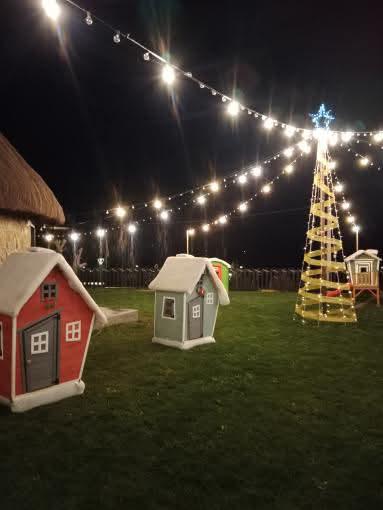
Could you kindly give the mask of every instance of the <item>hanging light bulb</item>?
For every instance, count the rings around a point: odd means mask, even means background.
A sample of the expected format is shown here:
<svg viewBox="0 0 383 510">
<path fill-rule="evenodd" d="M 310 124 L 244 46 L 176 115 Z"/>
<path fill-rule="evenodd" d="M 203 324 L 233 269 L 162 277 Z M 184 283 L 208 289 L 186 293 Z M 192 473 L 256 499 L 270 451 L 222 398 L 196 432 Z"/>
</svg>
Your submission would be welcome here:
<svg viewBox="0 0 383 510">
<path fill-rule="evenodd" d="M 369 158 L 365 157 L 364 157 L 360 159 L 360 162 L 361 166 L 365 166 L 364 167 L 368 165 L 370 162 Z"/>
<path fill-rule="evenodd" d="M 285 129 L 285 135 L 289 138 L 290 138 L 295 134 L 296 130 L 296 128 L 290 125 L 287 125 Z"/>
<path fill-rule="evenodd" d="M 347 132 L 343 132 L 341 133 L 341 137 L 342 141 L 346 143 L 350 141 L 353 138 L 354 134 L 353 132 L 349 131 Z"/>
<path fill-rule="evenodd" d="M 216 181 L 215 181 L 211 183 L 210 186 L 211 191 L 215 193 L 219 191 L 219 183 Z"/>
<path fill-rule="evenodd" d="M 115 209 L 115 213 L 117 217 L 121 219 L 126 215 L 126 211 L 123 207 L 119 206 Z"/>
<path fill-rule="evenodd" d="M 354 223 L 355 221 L 355 216 L 349 215 L 351 216 L 347 216 L 346 221 L 349 223 Z"/>
<path fill-rule="evenodd" d="M 227 112 L 230 116 L 235 117 L 237 116 L 240 110 L 240 106 L 238 102 L 234 100 L 231 100 L 227 107 Z"/>
<path fill-rule="evenodd" d="M 239 184 L 243 185 L 244 184 L 247 182 L 247 176 L 244 174 L 243 174 L 239 176 L 238 179 Z"/>
<path fill-rule="evenodd" d="M 163 66 L 161 75 L 162 77 L 162 79 L 166 84 L 171 85 L 174 83 L 175 79 L 175 73 L 174 69 L 171 65 L 167 64 Z"/>
<path fill-rule="evenodd" d="M 342 206 L 341 206 L 343 210 L 349 210 L 351 205 L 350 202 L 346 201 L 345 200 L 342 204 Z"/>
<path fill-rule="evenodd" d="M 375 133 L 373 137 L 374 141 L 379 142 L 381 142 L 383 139 L 383 131 L 382 131 Z"/>
<path fill-rule="evenodd" d="M 334 187 L 334 191 L 337 193 L 339 193 L 343 191 L 344 189 L 344 185 L 342 183 L 338 182 Z"/>
<path fill-rule="evenodd" d="M 56 0 L 42 0 L 42 6 L 47 16 L 54 21 L 56 21 L 60 15 L 61 11 L 61 9 Z"/>
<path fill-rule="evenodd" d="M 113 38 L 114 43 L 119 44 L 121 42 L 120 33 L 118 30 L 114 35 Z"/>
<path fill-rule="evenodd" d="M 54 235 L 50 233 L 48 233 L 44 235 L 44 239 L 49 243 L 54 239 Z"/>
<path fill-rule="evenodd" d="M 262 174 L 262 167 L 260 166 L 254 166 L 250 171 L 251 175 L 257 178 L 261 176 Z"/>
<path fill-rule="evenodd" d="M 195 234 L 195 230 L 194 228 L 190 228 L 186 230 L 188 231 L 187 232 L 188 236 L 189 236 L 193 237 Z"/>
<path fill-rule="evenodd" d="M 161 220 L 166 221 L 169 219 L 169 212 L 164 210 L 162 212 L 161 210 L 160 216 Z"/>
<path fill-rule="evenodd" d="M 101 239 L 105 236 L 106 232 L 105 229 L 101 228 L 98 228 L 96 231 L 96 236 Z"/>
<path fill-rule="evenodd" d="M 143 59 L 146 61 L 149 61 L 150 60 L 150 56 L 149 52 L 145 52 L 143 55 Z"/>
<path fill-rule="evenodd" d="M 290 164 L 286 166 L 284 170 L 286 174 L 290 174 L 293 173 L 294 169 L 294 166 L 291 164 Z"/>
<path fill-rule="evenodd" d="M 206 197 L 203 195 L 201 195 L 197 197 L 197 203 L 200 205 L 204 205 L 206 202 Z"/>
<path fill-rule="evenodd" d="M 358 225 L 354 225 L 352 228 L 352 231 L 355 233 L 359 233 L 361 229 L 362 228 Z"/>
<path fill-rule="evenodd" d="M 91 16 L 91 14 L 88 10 L 86 16 L 85 21 L 88 26 L 89 26 L 93 24 L 93 20 Z"/>
<path fill-rule="evenodd" d="M 153 207 L 158 210 L 162 208 L 162 204 L 161 200 L 157 199 L 156 198 L 153 202 Z"/>
<path fill-rule="evenodd" d="M 127 228 L 128 232 L 131 234 L 135 234 L 137 230 L 137 226 L 135 224 L 131 223 L 130 223 Z"/>
<path fill-rule="evenodd" d="M 248 207 L 247 203 L 245 202 L 243 202 L 239 204 L 238 209 L 240 212 L 244 212 L 247 211 Z"/>
<path fill-rule="evenodd" d="M 264 120 L 264 125 L 265 129 L 270 130 L 274 127 L 274 120 L 271 118 L 269 117 Z"/>
<path fill-rule="evenodd" d="M 310 146 L 307 142 L 306 140 L 302 140 L 302 141 L 298 143 L 298 147 L 299 147 L 301 151 L 307 154 L 311 151 L 311 147 Z"/>
<path fill-rule="evenodd" d="M 210 225 L 208 224 L 203 224 L 202 227 L 203 232 L 208 232 L 210 229 Z"/>
<path fill-rule="evenodd" d="M 271 185 L 269 184 L 265 184 L 262 188 L 262 192 L 266 194 L 270 193 L 271 191 Z"/>
<path fill-rule="evenodd" d="M 218 218 L 218 222 L 222 225 L 226 224 L 227 223 L 227 219 L 226 215 L 223 215 Z"/>
<path fill-rule="evenodd" d="M 80 234 L 76 232 L 71 232 L 69 236 L 72 242 L 77 242 L 79 240 L 80 236 Z"/>
<path fill-rule="evenodd" d="M 293 155 L 294 151 L 294 148 L 293 147 L 289 147 L 287 148 L 283 151 L 284 157 L 285 155 L 288 159 L 289 158 Z"/>
</svg>

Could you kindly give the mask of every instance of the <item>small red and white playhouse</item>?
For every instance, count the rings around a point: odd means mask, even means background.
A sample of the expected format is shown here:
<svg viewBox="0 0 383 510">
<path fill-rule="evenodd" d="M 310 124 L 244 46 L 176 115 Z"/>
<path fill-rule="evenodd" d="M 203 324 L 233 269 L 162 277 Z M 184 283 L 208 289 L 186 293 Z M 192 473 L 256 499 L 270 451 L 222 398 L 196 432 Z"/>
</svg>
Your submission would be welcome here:
<svg viewBox="0 0 383 510">
<path fill-rule="evenodd" d="M 106 322 L 105 316 L 86 290 L 70 266 L 60 254 L 50 250 L 32 247 L 28 252 L 13 253 L 0 266 L 0 403 L 6 404 L 15 412 L 22 412 L 37 406 L 54 402 L 70 396 L 82 394 L 85 388 L 82 375 L 95 319 L 102 324 Z"/>
</svg>

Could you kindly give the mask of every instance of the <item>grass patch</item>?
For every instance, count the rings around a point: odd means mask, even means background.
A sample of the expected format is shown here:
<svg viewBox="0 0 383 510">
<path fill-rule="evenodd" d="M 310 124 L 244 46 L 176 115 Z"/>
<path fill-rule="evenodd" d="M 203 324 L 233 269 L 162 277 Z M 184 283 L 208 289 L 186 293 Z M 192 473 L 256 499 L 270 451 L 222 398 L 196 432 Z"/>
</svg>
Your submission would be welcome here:
<svg viewBox="0 0 383 510">
<path fill-rule="evenodd" d="M 304 325 L 292 319 L 295 294 L 242 292 L 231 293 L 232 305 L 220 309 L 216 333 L 217 344 L 185 352 L 151 344 L 153 296 L 150 292 L 119 289 L 98 289 L 93 293 L 99 304 L 114 307 L 136 307 L 141 311 L 138 324 L 110 327 L 93 337 L 84 376 L 87 388 L 84 395 L 19 415 L 0 409 L 0 508 L 5 509 L 158 509 L 354 509 L 377 509 L 383 507 L 383 311 L 372 304 L 362 308 L 358 325 Z"/>
</svg>

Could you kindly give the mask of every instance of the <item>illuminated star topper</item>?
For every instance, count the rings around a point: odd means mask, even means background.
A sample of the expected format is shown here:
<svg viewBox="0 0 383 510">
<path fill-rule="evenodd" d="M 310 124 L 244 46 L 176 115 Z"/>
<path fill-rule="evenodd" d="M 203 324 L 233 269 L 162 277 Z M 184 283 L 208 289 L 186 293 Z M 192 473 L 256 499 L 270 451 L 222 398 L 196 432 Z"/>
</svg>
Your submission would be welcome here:
<svg viewBox="0 0 383 510">
<path fill-rule="evenodd" d="M 331 114 L 331 110 L 326 110 L 325 105 L 322 103 L 317 113 L 314 114 L 310 114 L 312 121 L 315 125 L 316 128 L 322 128 L 328 129 L 329 127 L 330 122 L 334 120 L 336 118 L 332 115 Z"/>
</svg>

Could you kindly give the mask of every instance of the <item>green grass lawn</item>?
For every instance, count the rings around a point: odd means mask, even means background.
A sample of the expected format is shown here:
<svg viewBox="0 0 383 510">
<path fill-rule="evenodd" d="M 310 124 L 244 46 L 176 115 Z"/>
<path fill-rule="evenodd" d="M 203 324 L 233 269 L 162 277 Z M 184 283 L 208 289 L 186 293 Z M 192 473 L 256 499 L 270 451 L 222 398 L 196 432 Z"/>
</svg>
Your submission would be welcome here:
<svg viewBox="0 0 383 510">
<path fill-rule="evenodd" d="M 115 307 L 138 307 L 141 321 L 134 325 L 110 327 L 93 337 L 84 376 L 87 388 L 84 395 L 19 415 L 11 415 L 7 409 L 0 410 L 0 508 L 5 510 L 110 509 L 292 509 L 382 509 L 383 504 L 383 310 L 371 304 L 361 309 L 359 325 L 304 325 L 292 319 L 295 294 L 242 292 L 231 293 L 232 305 L 220 310 L 216 333 L 217 343 L 186 352 L 151 344 L 153 296 L 150 292 L 119 289 L 99 290 L 93 292 L 99 304 Z"/>
</svg>

